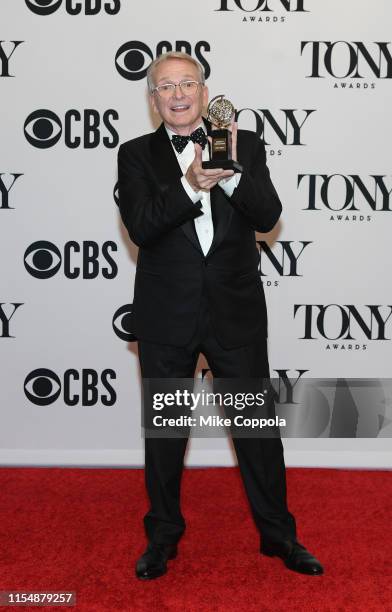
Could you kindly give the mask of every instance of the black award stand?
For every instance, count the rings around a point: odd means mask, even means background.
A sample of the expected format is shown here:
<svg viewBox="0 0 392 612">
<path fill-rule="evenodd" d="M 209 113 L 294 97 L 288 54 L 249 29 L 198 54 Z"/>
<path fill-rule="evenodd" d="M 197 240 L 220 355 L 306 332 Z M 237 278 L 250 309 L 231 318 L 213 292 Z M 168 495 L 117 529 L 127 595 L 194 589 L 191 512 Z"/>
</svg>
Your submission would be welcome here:
<svg viewBox="0 0 392 612">
<path fill-rule="evenodd" d="M 232 135 L 230 130 L 225 128 L 223 129 L 212 129 L 211 138 L 212 143 L 210 147 L 210 161 L 203 161 L 201 166 L 205 169 L 212 169 L 221 168 L 225 170 L 232 170 L 235 172 L 242 172 L 243 168 L 239 163 L 231 158 L 232 152 Z"/>
</svg>

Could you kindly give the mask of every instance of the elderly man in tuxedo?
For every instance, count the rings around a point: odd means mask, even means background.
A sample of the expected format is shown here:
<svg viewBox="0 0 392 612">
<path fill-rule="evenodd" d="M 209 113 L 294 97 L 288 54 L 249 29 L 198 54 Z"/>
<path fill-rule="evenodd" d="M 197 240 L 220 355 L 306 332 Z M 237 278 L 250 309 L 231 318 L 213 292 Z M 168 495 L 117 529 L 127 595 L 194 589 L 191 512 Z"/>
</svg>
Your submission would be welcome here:
<svg viewBox="0 0 392 612">
<path fill-rule="evenodd" d="M 258 273 L 258 254 L 254 231 L 269 232 L 278 221 L 282 208 L 278 195 L 271 181 L 263 142 L 251 131 L 237 130 L 237 124 L 232 123 L 232 156 L 244 167 L 241 173 L 220 169 L 203 169 L 201 161 L 209 159 L 208 136 L 212 127 L 201 114 L 209 99 L 202 65 L 186 53 L 171 52 L 160 56 L 149 67 L 147 79 L 152 110 L 160 116 L 162 123 L 156 131 L 122 143 L 118 151 L 119 204 L 121 216 L 131 239 L 139 248 L 134 292 L 133 319 L 142 378 L 193 378 L 199 354 L 204 354 L 214 377 L 269 377 L 267 346 L 267 312 L 262 282 Z M 318 575 L 324 573 L 321 564 L 297 539 L 295 518 L 287 508 L 285 469 L 282 441 L 279 436 L 273 438 L 233 438 L 240 471 L 255 522 L 260 534 L 260 553 L 281 557 L 288 568 L 305 574 Z M 185 521 L 180 508 L 180 486 L 187 437 L 145 437 L 145 481 L 151 506 L 143 519 L 148 541 L 147 548 L 136 564 L 136 575 L 141 579 L 153 579 L 167 572 L 168 561 L 177 555 L 178 543 L 185 529 Z"/>
</svg>

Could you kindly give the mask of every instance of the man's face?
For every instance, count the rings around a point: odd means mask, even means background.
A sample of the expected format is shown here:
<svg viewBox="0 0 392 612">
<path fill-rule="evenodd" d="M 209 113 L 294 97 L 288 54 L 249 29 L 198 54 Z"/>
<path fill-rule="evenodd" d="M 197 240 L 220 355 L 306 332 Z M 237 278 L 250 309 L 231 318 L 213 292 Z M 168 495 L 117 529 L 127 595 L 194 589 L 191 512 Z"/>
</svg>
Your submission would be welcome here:
<svg viewBox="0 0 392 612">
<path fill-rule="evenodd" d="M 179 87 L 176 87 L 175 92 L 167 99 L 160 97 L 157 91 L 150 95 L 150 100 L 153 110 L 159 114 L 166 125 L 175 132 L 183 135 L 187 135 L 195 129 L 199 124 L 201 120 L 203 105 L 207 105 L 208 99 L 208 88 L 200 84 L 197 91 L 194 95 L 184 95 Z M 156 68 L 154 72 L 154 86 L 171 83 L 177 84 L 183 81 L 189 80 L 200 81 L 200 75 L 197 67 L 187 60 L 173 58 L 161 62 Z"/>
</svg>

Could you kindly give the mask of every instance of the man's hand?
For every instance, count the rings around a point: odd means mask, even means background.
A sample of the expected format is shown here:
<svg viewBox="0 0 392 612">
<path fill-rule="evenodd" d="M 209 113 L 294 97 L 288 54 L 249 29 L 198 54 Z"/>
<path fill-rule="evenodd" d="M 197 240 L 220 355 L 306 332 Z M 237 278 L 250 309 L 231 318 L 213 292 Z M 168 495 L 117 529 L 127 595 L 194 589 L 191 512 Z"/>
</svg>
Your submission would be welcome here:
<svg viewBox="0 0 392 612">
<path fill-rule="evenodd" d="M 213 169 L 202 169 L 202 148 L 198 143 L 194 143 L 195 151 L 195 157 L 192 163 L 188 168 L 185 177 L 192 188 L 195 192 L 202 191 L 210 191 L 221 179 L 228 178 L 234 174 L 233 170 Z"/>
</svg>

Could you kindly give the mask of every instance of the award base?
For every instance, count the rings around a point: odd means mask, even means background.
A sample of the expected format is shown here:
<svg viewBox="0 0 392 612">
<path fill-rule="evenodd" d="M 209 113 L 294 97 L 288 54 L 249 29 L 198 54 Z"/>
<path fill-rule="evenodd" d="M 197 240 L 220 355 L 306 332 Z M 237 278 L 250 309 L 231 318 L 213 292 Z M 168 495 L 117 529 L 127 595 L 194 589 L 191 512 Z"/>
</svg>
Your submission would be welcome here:
<svg viewBox="0 0 392 612">
<path fill-rule="evenodd" d="M 202 161 L 202 169 L 214 169 L 221 168 L 225 170 L 232 170 L 236 173 L 237 172 L 243 172 L 243 167 L 238 162 L 231 159 L 222 160 L 218 160 Z"/>
</svg>

